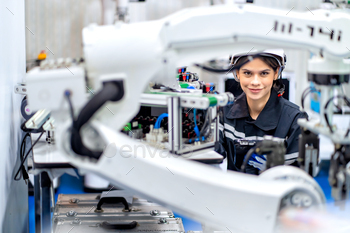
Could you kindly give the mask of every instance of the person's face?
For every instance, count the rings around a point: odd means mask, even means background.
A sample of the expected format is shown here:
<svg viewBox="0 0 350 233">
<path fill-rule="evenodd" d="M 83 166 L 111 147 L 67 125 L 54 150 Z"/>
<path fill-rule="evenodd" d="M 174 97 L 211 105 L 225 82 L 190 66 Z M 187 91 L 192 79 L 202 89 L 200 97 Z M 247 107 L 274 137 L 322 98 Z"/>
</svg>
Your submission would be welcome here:
<svg viewBox="0 0 350 233">
<path fill-rule="evenodd" d="M 264 97 L 269 97 L 271 89 L 273 84 L 273 80 L 276 80 L 278 77 L 278 71 L 274 72 L 273 69 L 264 62 L 258 58 L 255 59 L 241 67 L 238 73 L 237 72 L 237 77 L 239 80 L 242 90 L 245 92 L 246 96 L 252 100 L 257 100 L 264 99 Z"/>
</svg>

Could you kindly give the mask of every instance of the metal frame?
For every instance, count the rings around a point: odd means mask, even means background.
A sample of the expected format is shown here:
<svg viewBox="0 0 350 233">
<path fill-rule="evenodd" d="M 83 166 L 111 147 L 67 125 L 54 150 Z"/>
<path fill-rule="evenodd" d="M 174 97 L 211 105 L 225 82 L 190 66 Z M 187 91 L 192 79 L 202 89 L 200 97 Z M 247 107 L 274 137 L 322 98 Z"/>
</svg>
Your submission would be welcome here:
<svg viewBox="0 0 350 233">
<path fill-rule="evenodd" d="M 220 117 L 216 114 L 217 110 L 216 106 L 209 107 L 209 102 L 207 97 L 199 96 L 179 96 L 175 93 L 164 93 L 160 94 L 141 94 L 140 104 L 143 105 L 158 106 L 167 107 L 169 115 L 168 122 L 168 126 L 170 151 L 175 154 L 182 155 L 187 153 L 191 153 L 205 149 L 212 148 L 215 146 L 215 142 L 218 140 L 219 136 L 218 123 Z M 216 122 L 213 126 L 214 138 L 214 142 L 207 142 L 200 145 L 192 145 L 188 147 L 184 144 L 181 136 L 182 128 L 182 108 L 187 108 L 190 101 L 194 101 L 199 109 L 205 109 L 212 108 L 216 117 Z M 192 106 L 191 109 L 196 108 Z"/>
</svg>

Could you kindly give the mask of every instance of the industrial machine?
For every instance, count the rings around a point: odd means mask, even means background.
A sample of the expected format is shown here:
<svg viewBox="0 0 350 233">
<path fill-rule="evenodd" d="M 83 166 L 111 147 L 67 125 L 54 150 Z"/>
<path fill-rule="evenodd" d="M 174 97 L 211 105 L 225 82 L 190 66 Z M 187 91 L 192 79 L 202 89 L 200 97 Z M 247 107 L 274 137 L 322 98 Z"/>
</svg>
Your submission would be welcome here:
<svg viewBox="0 0 350 233">
<path fill-rule="evenodd" d="M 305 172 L 297 168 L 280 166 L 272 168 L 257 177 L 233 172 L 224 173 L 215 168 L 186 159 L 181 156 L 191 151 L 210 149 L 215 142 L 215 107 L 227 105 L 232 99 L 231 95 L 205 93 L 190 89 L 182 90 L 176 78 L 177 68 L 190 64 L 204 62 L 217 56 L 244 51 L 248 53 L 253 47 L 258 50 L 275 47 L 305 49 L 313 53 L 313 57 L 309 60 L 309 77 L 324 94 L 322 106 L 326 105 L 327 111 L 321 111 L 321 121 L 300 120 L 300 125 L 312 133 L 329 135 L 336 144 L 336 154 L 332 157 L 331 178 L 333 187 L 345 198 L 349 189 L 348 147 L 350 143 L 349 135 L 332 128 L 330 108 L 332 104 L 334 87 L 349 80 L 350 64 L 346 59 L 350 54 L 346 40 L 350 35 L 350 14 L 341 10 L 316 10 L 312 12 L 291 12 L 248 5 L 230 5 L 187 9 L 160 20 L 130 24 L 118 22 L 114 25 L 104 26 L 91 25 L 83 30 L 85 63 L 75 63 L 63 60 L 58 63 L 44 63 L 27 74 L 27 89 L 28 101 L 33 111 L 47 109 L 55 120 L 55 139 L 57 150 L 82 172 L 92 172 L 123 188 L 201 222 L 205 232 L 219 231 L 240 232 L 275 232 L 279 227 L 279 213 L 287 207 L 298 207 L 322 209 L 325 201 L 323 193 L 313 179 Z M 150 126 L 145 143 L 120 132 L 129 121 L 129 131 L 137 130 L 139 123 L 133 125 L 140 110 L 140 104 L 166 106 L 168 115 L 167 128 L 161 122 L 157 124 L 157 131 Z M 195 114 L 210 115 L 212 120 L 208 130 L 214 134 L 209 138 L 199 131 L 198 124 L 193 136 L 194 142 L 184 139 L 180 127 L 185 108 L 194 115 L 193 122 L 197 119 Z M 47 115 L 38 116 L 38 122 L 42 122 Z M 96 132 L 92 138 L 88 130 Z"/>
</svg>

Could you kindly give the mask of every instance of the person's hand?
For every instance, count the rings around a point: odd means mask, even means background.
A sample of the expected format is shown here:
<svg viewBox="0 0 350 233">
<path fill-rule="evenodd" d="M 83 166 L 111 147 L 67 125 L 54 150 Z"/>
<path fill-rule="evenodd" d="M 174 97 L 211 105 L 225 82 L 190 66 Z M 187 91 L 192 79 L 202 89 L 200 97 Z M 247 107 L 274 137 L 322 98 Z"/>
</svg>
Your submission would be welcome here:
<svg viewBox="0 0 350 233">
<path fill-rule="evenodd" d="M 266 155 L 258 155 L 254 153 L 250 158 L 248 162 L 248 164 L 260 170 L 261 171 L 267 170 L 266 169 Z"/>
</svg>

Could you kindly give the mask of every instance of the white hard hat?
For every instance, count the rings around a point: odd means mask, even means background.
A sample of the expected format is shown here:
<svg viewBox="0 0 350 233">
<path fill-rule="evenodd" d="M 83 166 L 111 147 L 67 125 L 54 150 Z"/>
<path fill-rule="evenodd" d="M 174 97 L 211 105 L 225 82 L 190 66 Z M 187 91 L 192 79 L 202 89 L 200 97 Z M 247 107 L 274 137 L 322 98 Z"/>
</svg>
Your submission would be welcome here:
<svg viewBox="0 0 350 233">
<path fill-rule="evenodd" d="M 278 57 L 281 59 L 279 61 L 277 58 L 278 64 L 279 62 L 280 66 L 285 66 L 286 62 L 286 56 L 283 49 L 269 49 L 258 52 L 260 51 L 254 50 L 248 52 L 235 54 L 231 59 L 231 64 L 234 65 L 237 63 L 237 62 L 241 57 L 258 55 L 265 56 L 273 55 L 271 56 L 275 58 Z"/>
<path fill-rule="evenodd" d="M 261 51 L 260 52 L 256 50 L 249 51 L 248 53 L 243 53 L 235 54 L 231 59 L 231 64 L 234 66 L 240 58 L 248 56 L 257 56 L 255 55 L 262 56 L 270 57 L 275 58 L 279 65 L 278 77 L 279 76 L 281 76 L 281 74 L 286 64 L 286 56 L 283 49 L 269 49 Z M 233 71 L 234 75 L 234 77 L 238 82 L 237 76 L 235 68 Z"/>
</svg>

